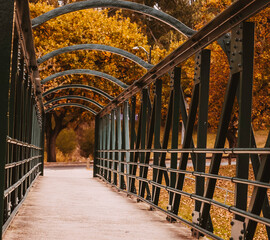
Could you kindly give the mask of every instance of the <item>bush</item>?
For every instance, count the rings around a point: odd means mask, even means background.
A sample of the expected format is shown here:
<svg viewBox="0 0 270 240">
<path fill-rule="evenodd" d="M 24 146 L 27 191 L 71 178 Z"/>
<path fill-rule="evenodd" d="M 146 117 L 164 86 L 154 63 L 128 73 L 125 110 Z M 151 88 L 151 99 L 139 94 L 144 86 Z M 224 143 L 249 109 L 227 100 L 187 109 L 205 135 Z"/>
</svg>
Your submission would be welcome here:
<svg viewBox="0 0 270 240">
<path fill-rule="evenodd" d="M 56 145 L 59 150 L 64 154 L 68 154 L 72 153 L 75 149 L 77 144 L 76 138 L 76 134 L 74 130 L 73 129 L 69 129 L 65 128 L 59 134 L 56 140 Z"/>
<path fill-rule="evenodd" d="M 89 128 L 85 130 L 78 142 L 80 147 L 80 152 L 81 156 L 85 157 L 89 157 L 90 153 L 92 156 L 94 152 L 95 140 L 95 135 L 94 128 Z"/>
</svg>

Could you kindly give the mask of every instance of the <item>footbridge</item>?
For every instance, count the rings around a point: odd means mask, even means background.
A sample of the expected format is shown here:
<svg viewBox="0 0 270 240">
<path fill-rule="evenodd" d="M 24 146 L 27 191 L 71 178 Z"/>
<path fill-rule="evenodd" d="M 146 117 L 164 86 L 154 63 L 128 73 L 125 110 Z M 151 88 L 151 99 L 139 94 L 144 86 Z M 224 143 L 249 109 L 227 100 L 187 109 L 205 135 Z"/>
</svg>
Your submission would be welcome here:
<svg viewBox="0 0 270 240">
<path fill-rule="evenodd" d="M 188 239 L 181 227 L 182 234 L 171 234 L 170 229 L 159 233 L 154 229 L 169 228 L 174 222 L 181 222 L 191 229 L 191 236 L 197 239 L 204 236 L 214 239 L 269 239 L 270 233 L 269 181 L 270 177 L 270 136 L 269 131 L 262 144 L 258 148 L 252 124 L 253 99 L 259 96 L 253 93 L 255 60 L 254 53 L 257 39 L 255 33 L 258 27 L 250 19 L 266 9 L 270 0 L 238 0 L 204 26 L 198 31 L 191 29 L 176 19 L 157 9 L 128 1 L 96 0 L 75 2 L 55 9 L 30 20 L 28 0 L 0 0 L 0 76 L 1 80 L 0 97 L 0 154 L 0 210 L 1 240 L 5 233 L 6 239 L 31 239 L 24 230 L 40 224 L 39 220 L 65 224 L 66 219 L 57 219 L 56 215 L 48 211 L 48 218 L 39 218 L 22 209 L 36 199 L 33 209 L 43 208 L 45 195 L 57 194 L 45 187 L 43 196 L 40 187 L 51 184 L 50 178 L 71 185 L 62 185 L 64 198 L 51 198 L 51 208 L 58 201 L 63 202 L 58 208 L 64 211 L 82 204 L 73 196 L 79 193 L 76 186 L 86 193 L 87 200 L 101 191 L 104 198 L 100 206 L 87 201 L 83 203 L 86 212 L 81 212 L 81 218 L 85 222 L 84 229 L 90 229 L 93 223 L 92 218 L 98 218 L 100 207 L 109 215 L 97 224 L 107 229 L 108 238 L 102 238 L 97 235 L 85 235 L 78 230 L 76 239 L 109 239 L 110 234 L 118 239 L 124 239 L 128 236 L 132 239 L 162 239 L 166 237 L 170 239 Z M 58 49 L 37 59 L 34 46 L 32 29 L 37 28 L 49 20 L 65 14 L 91 8 L 113 8 L 130 10 L 159 20 L 187 37 L 186 41 L 156 65 L 146 62 L 133 54 L 121 49 L 100 44 L 82 44 Z M 91 178 L 90 172 L 82 173 L 47 169 L 44 177 L 44 131 L 46 127 L 45 115 L 62 107 L 71 107 L 82 108 L 95 116 L 95 152 Z M 79 50 L 104 51 L 119 55 L 146 69 L 147 73 L 130 85 L 108 74 L 91 69 L 72 69 L 56 73 L 41 80 L 39 73 L 39 65 L 58 55 Z M 212 67 L 219 64 L 212 58 L 210 47 L 214 42 L 222 49 L 227 62 L 223 68 L 228 70 L 229 74 L 222 102 L 222 110 L 216 117 L 219 123 L 212 148 L 208 147 L 209 80 Z M 81 84 L 60 85 L 43 91 L 45 85 L 62 76 L 70 76 L 75 74 L 90 75 L 115 85 L 122 90 L 117 97 L 109 95 L 104 88 Z M 182 67 L 187 59 L 194 59 L 194 68 L 192 84 L 193 89 L 187 102 L 183 88 L 186 83 L 181 75 Z M 227 133 L 236 105 L 238 109 L 236 113 L 238 142 L 235 148 L 226 147 L 225 142 Z M 128 231 L 127 222 L 122 221 L 115 232 L 109 223 L 114 221 L 113 217 L 122 215 L 135 218 L 130 223 L 137 227 L 136 220 L 141 224 L 133 235 L 125 235 L 122 230 Z M 147 217 L 136 215 L 141 209 L 125 206 L 133 203 L 123 203 L 123 198 L 114 204 L 109 205 L 110 199 L 117 198 L 118 194 L 130 197 L 144 203 L 143 211 L 156 210 L 147 212 Z M 54 92 L 60 93 L 65 89 L 78 89 L 82 91 L 91 91 L 105 98 L 108 103 L 74 94 L 55 97 Z M 32 232 L 32 239 L 69 239 L 63 232 L 53 234 L 53 229 L 47 229 L 47 236 L 40 232 Z M 235 166 L 232 172 L 223 174 L 222 167 L 223 157 L 229 154 L 236 156 Z M 153 224 L 149 215 L 161 212 L 166 216 L 167 222 Z M 27 217 L 27 224 L 20 228 L 16 219 L 23 216 Z M 71 211 L 77 221 L 72 223 L 79 229 L 80 216 L 75 211 Z M 261 88 L 269 92 L 269 74 Z M 13 223 L 20 231 L 14 238 L 9 231 L 14 230 Z M 270 103 L 267 97 L 259 101 L 264 101 L 267 109 Z M 82 178 L 83 184 L 70 178 Z M 180 136 L 180 118 L 183 123 L 183 128 Z M 112 193 L 108 186 L 112 186 L 117 192 Z M 68 206 L 66 199 L 73 199 Z M 93 198 L 96 203 L 101 199 Z M 231 200 L 226 200 L 231 193 Z M 169 83 L 163 79 L 170 78 Z M 107 204 L 112 207 L 106 210 Z M 223 194 L 220 189 L 227 190 Z"/>
</svg>

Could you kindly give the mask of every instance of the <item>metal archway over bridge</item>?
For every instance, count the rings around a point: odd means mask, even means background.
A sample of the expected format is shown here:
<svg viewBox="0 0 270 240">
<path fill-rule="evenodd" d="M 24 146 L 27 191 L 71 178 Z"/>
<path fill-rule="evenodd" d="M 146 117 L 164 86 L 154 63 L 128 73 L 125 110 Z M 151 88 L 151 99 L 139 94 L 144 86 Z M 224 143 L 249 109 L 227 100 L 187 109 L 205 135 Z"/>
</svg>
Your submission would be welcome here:
<svg viewBox="0 0 270 240">
<path fill-rule="evenodd" d="M 75 88 L 79 89 L 90 90 L 97 93 L 110 100 L 111 102 L 114 98 L 112 96 L 105 92 L 97 88 L 86 85 L 80 84 L 71 84 L 69 85 L 65 85 L 56 87 L 49 90 L 43 93 L 42 96 L 44 97 L 50 94 L 58 91 L 64 89 L 70 89 Z"/>
<path fill-rule="evenodd" d="M 188 27 L 173 17 L 163 12 L 151 7 L 133 2 L 122 1 L 114 0 L 93 0 L 89 1 L 85 1 L 72 3 L 52 10 L 32 20 L 32 27 L 35 28 L 49 20 L 61 15 L 81 10 L 92 8 L 116 8 L 129 10 L 153 17 L 161 21 L 187 36 L 189 37 L 193 35 L 196 31 Z"/>
<path fill-rule="evenodd" d="M 193 228 L 193 235 L 197 237 L 203 234 L 214 239 L 222 239 L 217 232 L 213 231 L 215 216 L 211 210 L 212 206 L 233 215 L 230 237 L 237 239 L 253 239 L 258 222 L 265 228 L 265 239 L 270 236 L 269 198 L 267 192 L 270 187 L 270 134 L 268 134 L 264 148 L 257 148 L 253 130 L 251 125 L 253 69 L 254 55 L 254 24 L 244 22 L 269 4 L 270 0 L 238 0 L 204 27 L 178 48 L 115 98 L 94 87 L 79 85 L 60 86 L 46 92 L 44 96 L 65 88 L 77 88 L 95 91 L 109 99 L 110 103 L 96 115 L 96 143 L 94 165 L 94 174 L 118 189 L 147 203 L 152 207 L 164 212 L 172 221 L 179 220 Z M 0 15 L 4 16 L 0 22 L 0 28 L 3 35 L 0 39 L 0 50 L 1 54 L 0 75 L 2 80 L 0 99 L 1 108 L 0 122 L 1 126 L 0 139 L 0 148 L 2 159 L 0 163 L 1 224 L 5 230 L 14 215 L 23 201 L 34 181 L 43 172 L 44 110 L 41 100 L 40 84 L 34 49 L 27 1 L 0 0 Z M 214 147 L 207 149 L 207 121 L 209 90 L 210 50 L 204 49 L 229 31 L 232 37 L 228 45 L 230 52 L 230 74 L 225 95 Z M 175 67 L 196 54 L 193 90 L 189 112 L 186 110 L 181 79 L 181 69 Z M 238 133 L 238 144 L 236 148 L 224 148 L 227 132 L 235 100 L 239 104 Z M 162 75 L 174 70 L 172 85 L 165 96 L 170 95 L 168 108 L 163 110 L 167 113 L 165 128 L 161 131 L 161 110 L 163 106 Z M 235 185 L 233 203 L 222 202 L 218 199 L 213 199 L 217 184 L 217 180 Z M 232 153 L 237 155 L 234 177 L 219 175 L 223 153 Z M 191 222 L 179 214 L 179 208 L 184 196 L 190 198 L 193 213 Z M 66 11 L 77 10 L 79 5 L 72 4 L 68 7 L 59 9 L 35 20 L 41 22 Z M 182 148 L 178 146 L 179 120 L 180 114 L 186 127 Z M 120 1 L 93 1 L 86 4 L 95 3 L 95 7 L 110 6 L 114 4 L 129 6 Z M 139 92 L 143 93 L 138 123 L 136 124 L 137 105 L 135 95 Z M 149 93 L 146 88 L 151 83 L 155 83 L 155 91 L 151 97 L 152 109 L 148 107 Z M 192 192 L 185 190 L 185 182 L 190 174 L 194 182 Z M 160 208 L 162 190 L 168 194 L 166 199 L 167 209 Z M 187 171 L 188 155 L 195 156 L 192 171 Z M 209 172 L 205 171 L 206 160 L 205 154 L 211 155 Z M 198 137 L 195 146 L 193 138 L 194 129 Z M 170 159 L 170 168 L 165 161 L 169 153 Z M 249 179 L 250 170 L 256 178 Z M 63 103 L 68 107 L 76 103 Z M 160 140 L 162 131 L 164 135 L 161 144 Z M 198 120 L 197 129 L 195 127 L 196 116 Z M 169 136 L 173 139 L 169 146 Z M 153 163 L 149 162 L 152 153 Z M 253 189 L 252 194 L 247 188 Z"/>
<path fill-rule="evenodd" d="M 91 113 L 95 115 L 97 114 L 96 111 L 95 111 L 92 109 L 84 105 L 76 103 L 60 103 L 62 104 L 57 104 L 45 110 L 45 113 L 47 113 L 57 108 L 66 107 L 70 107 L 68 106 L 75 107 L 76 107 L 84 109 Z"/>
<path fill-rule="evenodd" d="M 41 84 L 45 84 L 47 82 L 59 77 L 68 75 L 79 74 L 87 74 L 99 77 L 105 79 L 106 79 L 116 84 L 122 88 L 124 89 L 128 87 L 128 86 L 118 79 L 108 74 L 97 71 L 86 69 L 74 69 L 72 70 L 68 70 L 51 75 L 41 81 Z"/>
<path fill-rule="evenodd" d="M 47 54 L 41 57 L 37 60 L 38 64 L 41 64 L 50 59 L 58 55 L 69 52 L 81 50 L 89 50 L 104 51 L 113 53 L 124 57 L 136 63 L 144 68 L 149 69 L 153 67 L 153 65 L 146 62 L 140 58 L 133 54 L 124 50 L 117 48 L 105 45 L 97 44 L 82 44 L 78 45 L 70 46 L 58 49 Z"/>
<path fill-rule="evenodd" d="M 32 27 L 34 28 L 47 21 L 58 16 L 71 12 L 86 9 L 100 7 L 110 7 L 126 9 L 134 11 L 146 15 L 153 17 L 165 23 L 180 32 L 187 36 L 190 36 L 196 32 L 185 25 L 176 19 L 171 16 L 156 9 L 143 5 L 135 3 L 130 2 L 118 1 L 110 1 L 106 0 L 98 1 L 93 1 L 76 2 L 53 10 L 38 17 L 32 20 Z M 56 50 L 48 54 L 42 59 L 38 60 L 40 63 L 58 54 L 63 53 L 69 51 L 77 50 L 81 50 L 84 48 L 88 49 L 97 48 L 94 50 L 104 50 L 112 52 L 124 56 L 133 61 L 148 69 L 152 67 L 152 65 L 146 63 L 132 54 L 122 50 L 108 46 L 84 44 L 82 45 L 72 46 Z M 41 82 L 44 83 L 52 78 L 56 76 L 61 75 L 61 73 L 57 73 L 51 76 Z M 117 82 L 114 78 L 112 82 Z M 99 73 L 100 76 L 103 75 L 103 73 Z"/>
<path fill-rule="evenodd" d="M 103 106 L 94 100 L 83 96 L 73 95 L 65 95 L 67 96 L 63 96 L 55 98 L 54 98 L 48 101 L 44 104 L 44 107 L 48 106 L 49 104 L 54 103 L 61 100 L 67 99 L 71 99 L 82 100 L 90 103 L 93 104 L 101 109 L 104 107 L 105 106 Z"/>
<path fill-rule="evenodd" d="M 132 2 L 119 1 L 103 0 L 99 1 L 93 0 L 89 1 L 77 2 L 60 7 L 46 13 L 32 20 L 32 27 L 34 28 L 53 18 L 57 17 L 64 14 L 85 9 L 103 7 L 107 7 L 125 9 L 137 12 L 146 15 L 150 16 L 159 20 L 170 26 L 179 32 L 189 37 L 196 33 L 196 32 L 185 25 L 176 19 L 169 15 L 154 8 L 149 7 L 144 5 Z M 96 50 L 104 50 L 112 52 L 126 57 L 134 61 L 148 69 L 152 66 L 150 65 L 146 65 L 142 60 L 138 59 L 131 54 L 123 51 L 124 50 L 113 48 L 108 46 L 85 44 L 82 45 L 72 46 L 56 50 L 44 56 L 44 59 L 41 58 L 37 61 L 43 62 L 47 59 L 62 53 L 75 50 L 89 49 L 96 48 Z M 230 40 L 226 34 L 218 41 L 221 46 L 227 55 L 229 54 L 226 45 Z M 56 73 L 52 77 L 56 76 L 62 73 Z M 51 79 L 50 75 L 45 81 Z M 99 73 L 100 76 L 105 73 Z M 116 82 L 115 78 L 112 82 Z M 224 40 L 227 40 L 225 45 Z"/>
</svg>

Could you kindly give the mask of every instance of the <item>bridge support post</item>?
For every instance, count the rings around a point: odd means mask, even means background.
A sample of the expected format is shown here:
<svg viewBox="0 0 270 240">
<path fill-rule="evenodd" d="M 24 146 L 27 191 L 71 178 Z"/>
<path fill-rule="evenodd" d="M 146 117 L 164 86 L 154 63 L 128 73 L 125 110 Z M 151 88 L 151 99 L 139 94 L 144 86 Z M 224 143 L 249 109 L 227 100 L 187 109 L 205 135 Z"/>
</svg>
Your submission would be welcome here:
<svg viewBox="0 0 270 240">
<path fill-rule="evenodd" d="M 171 86 L 171 87 L 173 91 L 173 109 L 172 116 L 173 114 L 172 123 L 172 139 L 171 148 L 173 149 L 177 149 L 178 147 L 179 127 L 180 107 L 180 95 L 181 85 L 180 87 L 181 79 L 181 68 L 177 67 L 175 67 L 174 72 L 173 82 Z M 175 169 L 177 169 L 177 160 L 178 154 L 176 153 L 172 153 L 171 156 L 170 168 Z M 171 171 L 170 176 L 170 187 L 175 187 L 176 180 L 177 174 Z M 169 194 L 169 204 L 167 208 L 172 210 L 173 193 L 171 191 Z M 176 220 L 170 217 L 166 218 L 171 222 L 175 221 Z"/>
<path fill-rule="evenodd" d="M 123 119 L 123 128 L 124 136 L 123 141 L 124 141 L 123 145 L 123 149 L 128 150 L 129 150 L 130 146 L 130 143 L 129 138 L 130 140 L 129 131 L 129 102 L 127 101 L 124 102 Z M 125 155 L 125 160 L 127 164 L 126 167 L 126 171 L 127 175 L 126 182 L 127 190 L 130 182 L 130 176 L 129 178 L 130 172 L 130 164 L 129 166 L 130 158 L 130 152 L 126 152 Z"/>
<path fill-rule="evenodd" d="M 94 154 L 93 171 L 93 177 L 97 177 L 98 171 L 98 167 L 97 167 L 99 160 L 98 161 L 99 156 L 99 152 L 98 151 L 100 146 L 99 145 L 99 118 L 97 115 L 95 118 L 95 150 Z"/>
<path fill-rule="evenodd" d="M 42 149 L 42 155 L 41 164 L 42 162 L 41 169 L 41 176 L 45 175 L 44 174 L 44 150 L 45 152 L 44 147 L 45 149 L 44 145 L 45 131 L 45 113 L 43 113 L 42 116 L 42 122 L 41 137 L 41 143 L 40 145 Z"/>
<path fill-rule="evenodd" d="M 111 112 L 108 116 L 108 127 L 107 131 L 108 129 L 107 140 L 107 150 L 111 150 L 111 141 L 112 143 L 111 136 L 111 131 L 112 121 L 112 117 Z M 107 179 L 108 182 L 111 182 L 112 170 L 111 172 L 112 165 L 111 158 L 112 160 L 111 156 L 111 152 L 108 152 L 107 155 L 107 166 L 108 170 Z"/>
<path fill-rule="evenodd" d="M 157 79 L 155 83 L 155 103 L 154 101 L 155 107 L 155 114 L 154 133 L 154 149 L 159 149 L 161 148 L 160 139 L 161 118 L 161 101 L 162 85 L 162 81 L 161 79 Z M 157 197 L 157 187 L 153 185 L 152 188 L 152 202 L 157 205 L 158 202 Z M 158 166 L 159 164 L 160 153 L 156 152 L 154 152 L 154 156 L 153 165 Z M 158 174 L 158 170 L 157 168 L 153 168 L 153 181 L 157 181 Z"/>
<path fill-rule="evenodd" d="M 147 113 L 148 95 L 148 89 L 146 88 L 145 87 L 142 91 L 142 97 L 141 102 L 142 106 L 141 117 L 142 118 L 141 127 L 140 132 L 141 130 L 141 149 L 145 149 L 146 145 L 146 138 L 147 126 L 146 128 L 147 122 Z M 143 197 L 144 195 L 143 187 L 143 183 L 140 179 L 139 182 L 139 196 Z M 139 162 L 142 164 L 146 163 L 145 162 L 145 153 L 143 152 L 141 152 L 139 156 Z M 143 166 L 141 166 L 139 167 L 140 171 L 140 175 L 139 175 L 142 179 L 144 170 Z"/>
<path fill-rule="evenodd" d="M 238 99 L 239 109 L 239 116 L 238 139 L 237 147 L 241 148 L 250 147 L 251 129 L 251 114 L 252 96 L 253 74 L 254 37 L 254 23 L 243 22 L 232 30 L 232 40 L 231 44 L 232 54 L 231 60 L 232 74 L 238 75 L 239 81 L 239 95 Z M 246 211 L 247 205 L 248 185 L 236 183 L 235 207 Z M 246 179 L 248 179 L 249 167 L 249 154 L 242 154 L 237 157 L 236 168 L 236 177 Z M 232 237 L 245 237 L 245 228 L 246 228 L 243 216 L 236 215 L 232 222 Z M 237 224 L 241 224 L 242 228 L 236 228 Z M 263 205 L 263 197 L 261 205 Z"/>
<path fill-rule="evenodd" d="M 115 110 L 112 110 L 111 116 L 112 120 L 111 119 L 112 124 L 111 128 L 112 130 L 111 134 L 112 134 L 111 138 L 112 140 L 111 145 L 112 143 L 111 148 L 113 150 L 115 150 L 116 146 L 116 132 L 115 115 Z M 115 157 L 116 153 L 114 152 L 112 152 L 112 167 L 113 171 L 112 182 L 114 185 L 117 185 L 117 173 L 114 171 L 117 171 L 117 163 L 115 161 Z"/>
<path fill-rule="evenodd" d="M 133 96 L 131 100 L 131 128 L 130 145 L 130 149 L 134 149 L 137 145 L 135 140 L 139 138 L 139 136 L 136 136 L 135 126 L 136 116 L 136 96 Z M 130 181 L 128 191 L 134 193 L 135 193 L 135 180 L 134 178 L 130 178 Z M 131 165 L 130 172 L 130 173 L 132 176 L 136 175 L 136 169 L 137 169 L 135 165 Z M 136 160 L 136 154 L 133 152 L 131 152 L 130 155 L 130 162 L 135 162 Z M 139 125 L 140 127 L 140 122 L 142 121 L 139 121 Z"/>
<path fill-rule="evenodd" d="M 209 88 L 210 66 L 210 59 L 211 51 L 204 48 L 200 53 L 196 55 L 195 64 L 196 64 L 195 69 L 194 77 L 195 81 L 199 81 L 200 83 L 198 113 L 197 144 L 197 148 L 207 148 L 207 140 L 208 118 L 208 110 Z M 196 164 L 194 167 L 196 172 L 205 172 L 206 158 L 206 154 L 200 153 L 196 155 Z M 195 177 L 196 184 L 195 189 L 197 195 L 203 196 L 204 190 L 205 179 L 202 177 Z M 195 209 L 193 213 L 193 223 L 200 224 L 200 213 L 201 201 L 195 201 Z M 193 229 L 192 235 L 198 239 L 201 235 L 201 234 Z M 209 216 L 208 230 L 213 231 L 211 222 L 211 218 Z"/>
<path fill-rule="evenodd" d="M 106 128 L 107 133 L 106 136 L 106 150 L 110 150 L 111 138 L 111 114 L 109 113 L 106 118 L 107 125 Z M 106 173 L 105 177 L 108 182 L 112 181 L 111 180 L 111 171 L 109 170 L 111 167 L 110 157 L 110 153 L 108 151 L 106 154 L 106 164 L 105 164 L 107 171 L 106 169 Z"/>
<path fill-rule="evenodd" d="M 10 71 L 11 58 L 12 42 L 13 20 L 14 16 L 14 0 L 7 1 L 5 0 L 0 0 L 0 28 L 1 32 L 0 39 L 0 50 L 1 54 L 0 63 L 0 80 L 1 84 L 0 97 L 0 112 L 1 110 L 0 119 L 0 124 L 1 128 L 0 135 L 0 181 L 0 225 L 1 229 L 0 234 L 0 239 L 2 239 L 2 232 L 4 209 L 4 200 L 5 178 L 5 166 L 7 154 L 6 149 L 7 147 L 6 140 L 8 132 L 8 107 L 9 97 Z"/>
<path fill-rule="evenodd" d="M 117 144 L 117 150 L 120 150 L 122 147 L 122 134 L 121 129 L 122 131 L 121 125 L 122 127 L 121 120 L 121 116 L 122 112 L 121 110 L 121 106 L 118 106 L 116 112 L 116 120 Z M 119 188 L 121 189 L 125 189 L 124 172 L 124 164 L 122 163 L 123 159 L 123 154 L 120 152 L 118 152 L 118 165 L 119 177 L 118 175 L 119 181 Z"/>
</svg>

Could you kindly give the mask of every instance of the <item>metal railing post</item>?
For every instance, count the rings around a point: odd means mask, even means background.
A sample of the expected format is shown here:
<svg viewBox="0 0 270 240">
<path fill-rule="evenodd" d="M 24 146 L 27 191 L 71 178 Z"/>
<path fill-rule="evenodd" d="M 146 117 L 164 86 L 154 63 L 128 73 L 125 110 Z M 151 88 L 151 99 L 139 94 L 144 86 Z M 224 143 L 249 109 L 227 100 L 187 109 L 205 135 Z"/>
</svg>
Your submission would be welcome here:
<svg viewBox="0 0 270 240">
<path fill-rule="evenodd" d="M 178 147 L 179 126 L 180 106 L 180 84 L 181 72 L 181 68 L 175 68 L 174 71 L 174 76 L 172 80 L 170 81 L 173 81 L 172 86 L 171 86 L 173 90 L 173 110 L 172 129 L 172 140 L 171 147 L 177 149 Z M 178 154 L 177 153 L 173 153 L 171 154 L 171 158 L 170 167 L 176 169 L 177 169 L 177 158 Z M 170 187 L 174 187 L 175 186 L 176 178 L 176 173 L 171 172 L 173 173 L 170 173 Z M 169 197 L 169 208 L 171 208 L 172 202 L 173 194 L 174 193 L 170 192 Z"/>
<path fill-rule="evenodd" d="M 197 148 L 206 148 L 207 144 L 208 115 L 208 110 L 209 88 L 210 66 L 210 54 L 211 54 L 210 50 L 205 49 L 195 56 L 195 70 L 194 77 L 195 81 L 200 81 L 199 94 L 198 116 L 197 139 Z M 206 153 L 200 153 L 196 155 L 196 164 L 194 167 L 196 172 L 205 172 L 206 160 Z M 204 190 L 205 181 L 204 177 L 196 177 L 195 186 L 195 191 L 197 195 L 203 196 Z M 194 211 L 192 215 L 193 217 L 193 222 L 198 225 L 200 221 L 200 213 L 201 201 L 195 201 L 195 207 Z M 208 227 L 207 225 L 208 230 L 212 231 L 213 229 L 210 216 L 209 215 Z M 198 237 L 200 236 L 200 233 L 193 228 L 193 236 Z"/>
<path fill-rule="evenodd" d="M 98 172 L 98 168 L 97 164 L 98 165 L 100 161 L 98 158 L 100 157 L 100 153 L 97 151 L 101 149 L 100 148 L 99 142 L 100 144 L 99 137 L 99 120 L 100 120 L 98 116 L 96 116 L 95 119 L 95 150 L 94 155 L 93 172 L 93 177 L 97 177 L 97 175 L 99 171 Z"/>
<path fill-rule="evenodd" d="M 42 116 L 42 122 L 41 137 L 41 144 L 40 144 L 42 149 L 42 153 L 41 164 L 42 162 L 41 169 L 41 174 L 43 177 L 44 173 L 44 150 L 45 152 L 44 148 L 45 149 L 44 145 L 45 137 L 45 126 L 46 122 L 45 124 L 46 119 L 45 117 L 45 113 L 43 113 Z"/>
<path fill-rule="evenodd" d="M 232 30 L 232 40 L 231 44 L 232 56 L 231 60 L 232 74 L 237 74 L 239 78 L 239 97 L 238 99 L 239 109 L 238 140 L 237 147 L 241 148 L 250 147 L 251 129 L 252 92 L 253 80 L 253 69 L 254 47 L 254 23 L 243 22 Z M 237 183 L 235 191 L 235 206 L 240 209 L 246 210 L 247 206 L 247 200 L 248 186 L 243 184 Z M 236 177 L 246 179 L 248 179 L 249 167 L 249 154 L 241 154 L 243 155 L 238 155 L 236 165 Z M 232 237 L 245 237 L 245 230 L 246 228 L 243 216 L 235 215 L 233 221 L 234 225 L 237 223 L 241 224 L 243 233 L 239 234 L 236 229 L 232 226 Z M 263 198 L 262 200 L 261 206 L 263 203 Z"/>
<path fill-rule="evenodd" d="M 130 140 L 129 123 L 129 102 L 127 101 L 124 102 L 123 118 L 123 122 L 124 140 L 123 138 L 124 144 L 124 148 L 125 150 L 129 150 L 130 148 Z M 129 176 L 131 174 L 130 169 L 130 165 L 128 164 L 130 161 L 130 154 L 131 153 L 127 152 L 125 154 L 125 162 L 127 163 L 126 167 L 126 171 L 127 175 L 126 185 L 129 186 L 130 179 Z"/>
</svg>

